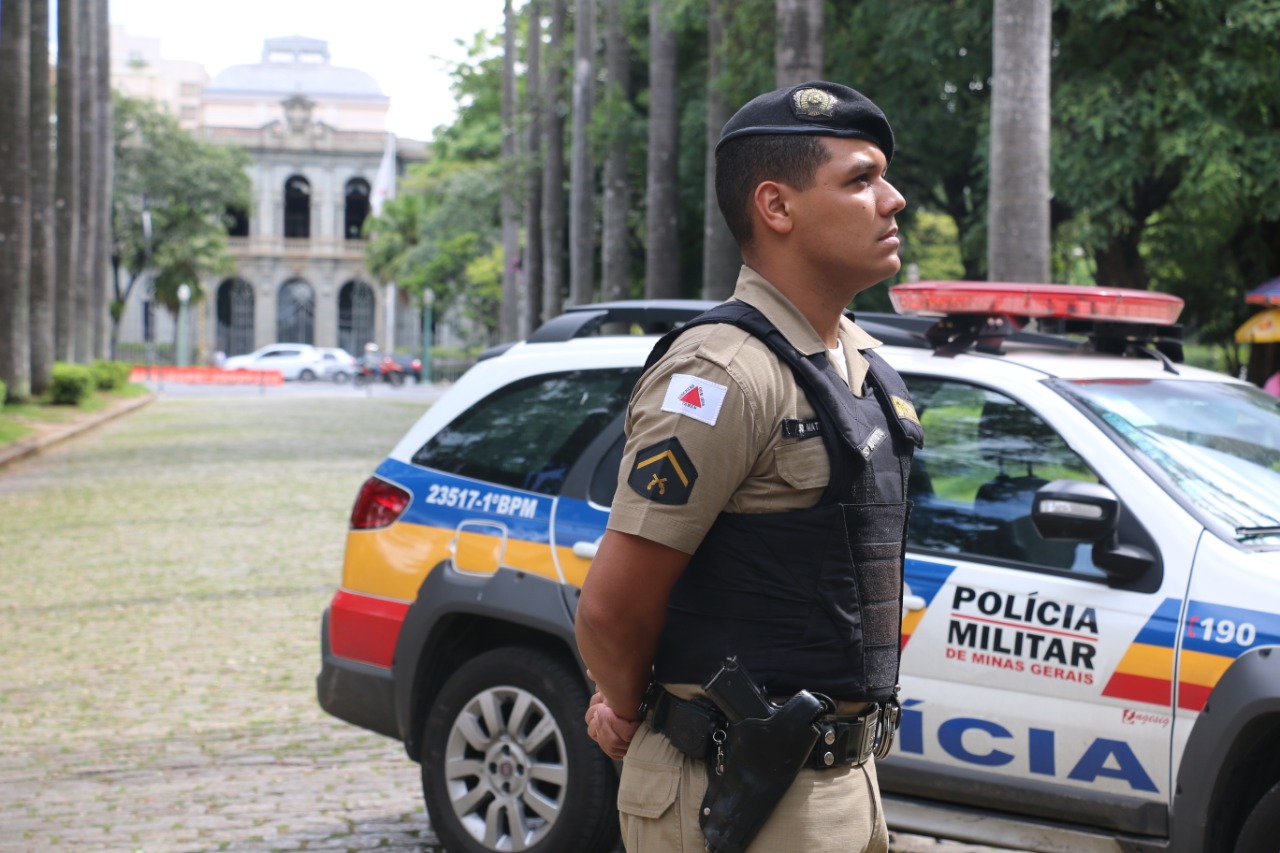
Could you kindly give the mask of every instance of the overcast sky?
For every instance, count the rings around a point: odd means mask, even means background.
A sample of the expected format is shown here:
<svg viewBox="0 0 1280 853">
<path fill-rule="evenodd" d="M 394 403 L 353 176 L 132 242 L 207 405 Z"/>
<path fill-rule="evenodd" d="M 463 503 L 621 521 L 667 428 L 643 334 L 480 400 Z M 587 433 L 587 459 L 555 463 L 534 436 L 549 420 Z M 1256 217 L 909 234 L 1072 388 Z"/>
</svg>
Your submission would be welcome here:
<svg viewBox="0 0 1280 853">
<path fill-rule="evenodd" d="M 312 0 L 221 0 L 211 3 L 193 3 L 182 0 L 110 0 L 111 23 L 122 25 L 130 36 L 159 38 L 164 59 L 201 61 L 211 78 L 231 65 L 259 63 L 265 38 L 299 35 L 328 41 L 333 65 L 355 68 L 371 74 L 391 101 L 387 129 L 401 136 L 426 140 L 436 126 L 451 122 L 454 113 L 445 63 L 465 59 L 466 50 L 455 43 L 460 38 L 469 45 L 476 31 L 500 32 L 503 16 L 503 0 L 355 0 L 341 3 Z"/>
</svg>

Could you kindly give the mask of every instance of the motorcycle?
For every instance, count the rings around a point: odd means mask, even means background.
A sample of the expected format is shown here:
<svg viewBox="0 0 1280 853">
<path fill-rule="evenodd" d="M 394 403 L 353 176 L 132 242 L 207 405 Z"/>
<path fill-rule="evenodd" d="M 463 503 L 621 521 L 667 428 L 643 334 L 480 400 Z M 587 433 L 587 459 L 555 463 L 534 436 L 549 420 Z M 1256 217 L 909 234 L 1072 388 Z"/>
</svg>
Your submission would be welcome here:
<svg viewBox="0 0 1280 853">
<path fill-rule="evenodd" d="M 357 366 L 353 379 L 356 386 L 367 385 L 374 382 L 385 382 L 395 387 L 400 387 L 405 383 L 406 371 L 390 357 L 384 357 L 380 359 L 362 359 Z"/>
</svg>

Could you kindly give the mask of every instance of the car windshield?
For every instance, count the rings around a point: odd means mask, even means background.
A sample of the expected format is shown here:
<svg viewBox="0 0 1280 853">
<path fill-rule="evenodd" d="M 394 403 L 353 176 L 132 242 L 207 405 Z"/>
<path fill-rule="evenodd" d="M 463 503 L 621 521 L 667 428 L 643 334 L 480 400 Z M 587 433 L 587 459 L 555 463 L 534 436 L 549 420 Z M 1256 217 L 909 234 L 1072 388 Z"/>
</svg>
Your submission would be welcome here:
<svg viewBox="0 0 1280 853">
<path fill-rule="evenodd" d="M 1167 380 L 1065 381 L 1056 387 L 1080 401 L 1112 428 L 1124 443 L 1158 468 L 1175 491 L 1240 543 L 1272 547 L 1280 546 L 1280 400 L 1249 386 L 1234 383 Z"/>
</svg>

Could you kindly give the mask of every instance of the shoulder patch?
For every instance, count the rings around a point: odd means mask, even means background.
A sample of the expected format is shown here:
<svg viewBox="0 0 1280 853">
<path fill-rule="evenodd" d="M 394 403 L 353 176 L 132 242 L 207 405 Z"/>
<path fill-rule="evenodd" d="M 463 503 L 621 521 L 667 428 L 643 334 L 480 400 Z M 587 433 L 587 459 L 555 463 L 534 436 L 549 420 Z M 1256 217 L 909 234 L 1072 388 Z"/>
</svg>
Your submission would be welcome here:
<svg viewBox="0 0 1280 853">
<path fill-rule="evenodd" d="M 697 477 L 696 469 L 677 438 L 673 437 L 638 451 L 627 479 L 628 484 L 640 496 L 658 503 L 681 505 L 687 503 Z"/>
<path fill-rule="evenodd" d="M 919 419 L 915 409 L 911 401 L 896 396 L 892 396 L 891 401 L 896 414 L 900 419 L 904 419 L 919 424 Z"/>
<path fill-rule="evenodd" d="M 684 415 L 712 426 L 716 423 L 727 392 L 727 386 L 687 374 L 677 373 L 672 376 L 661 407 L 662 411 Z"/>
</svg>

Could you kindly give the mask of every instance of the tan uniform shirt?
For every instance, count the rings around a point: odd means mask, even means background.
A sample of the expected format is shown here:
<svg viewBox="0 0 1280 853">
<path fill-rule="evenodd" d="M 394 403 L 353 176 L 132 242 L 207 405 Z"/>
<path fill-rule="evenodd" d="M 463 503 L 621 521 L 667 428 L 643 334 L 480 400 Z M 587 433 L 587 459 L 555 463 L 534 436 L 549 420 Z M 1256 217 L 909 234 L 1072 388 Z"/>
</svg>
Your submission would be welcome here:
<svg viewBox="0 0 1280 853">
<path fill-rule="evenodd" d="M 627 442 L 608 526 L 693 554 L 720 512 L 749 513 L 778 512 L 815 506 L 828 482 L 830 470 L 826 448 L 820 437 L 791 438 L 782 436 L 783 419 L 812 420 L 816 415 L 789 368 L 765 344 L 744 330 L 724 323 L 696 327 L 681 335 L 666 355 L 641 377 L 633 394 L 626 421 Z M 828 352 L 827 347 L 805 317 L 777 290 L 750 267 L 742 268 L 733 297 L 758 308 L 797 350 L 806 355 Z M 644 493 L 627 483 L 647 448 L 660 447 L 675 437 L 692 464 L 685 503 L 655 501 L 652 488 L 677 488 L 675 483 L 655 482 Z M 838 332 L 844 350 L 850 387 L 861 396 L 869 365 L 860 351 L 881 344 L 845 317 Z"/>
</svg>

